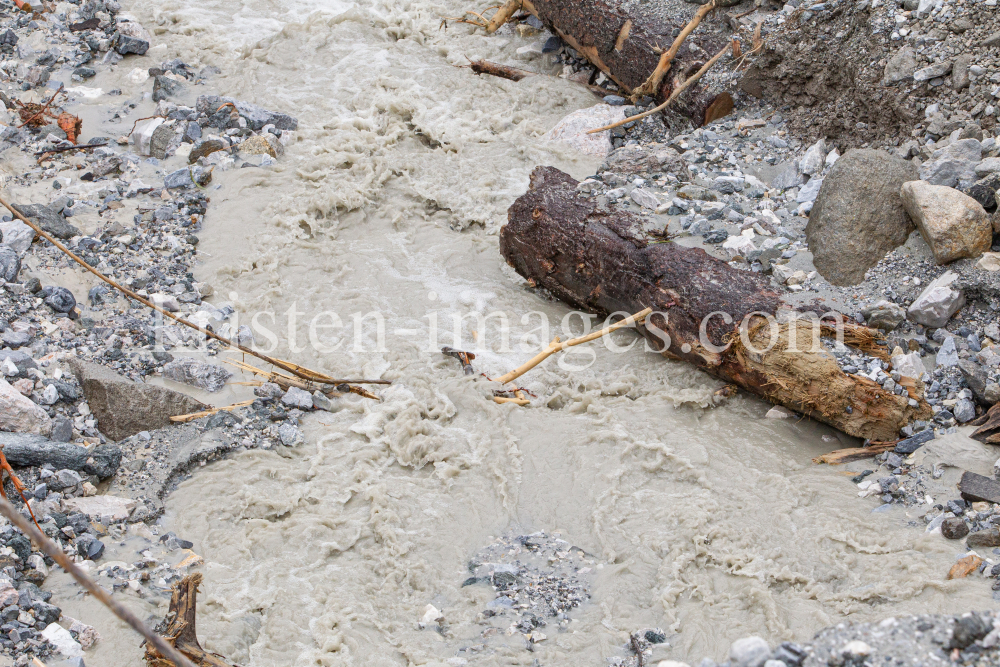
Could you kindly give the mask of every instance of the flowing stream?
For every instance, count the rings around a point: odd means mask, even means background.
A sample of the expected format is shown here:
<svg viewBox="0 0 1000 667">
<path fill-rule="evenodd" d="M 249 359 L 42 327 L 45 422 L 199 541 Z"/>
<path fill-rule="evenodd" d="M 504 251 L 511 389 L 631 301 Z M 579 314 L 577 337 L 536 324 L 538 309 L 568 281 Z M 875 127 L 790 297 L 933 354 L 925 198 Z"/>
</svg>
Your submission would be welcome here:
<svg viewBox="0 0 1000 667">
<path fill-rule="evenodd" d="M 755 633 L 769 640 L 806 639 L 822 626 L 906 613 L 956 612 L 993 605 L 983 580 L 944 581 L 959 546 L 923 532 L 918 509 L 874 513 L 843 471 L 810 463 L 813 456 L 850 444 L 832 430 L 812 422 L 764 420 L 767 404 L 741 396 L 712 408 L 717 381 L 635 346 L 615 354 L 598 343 L 561 366 L 553 360 L 520 380 L 537 397 L 530 408 L 495 404 L 455 360 L 440 355 L 455 314 L 504 312 L 510 321 L 510 349 L 504 349 L 491 319 L 485 331 L 466 318 L 462 347 L 477 348 L 476 370 L 494 377 L 520 364 L 556 333 L 570 308 L 531 290 L 502 262 L 496 234 L 534 165 L 552 164 L 582 178 L 600 161 L 541 138 L 561 117 L 597 101 L 587 90 L 559 78 L 536 77 L 517 83 L 474 75 L 459 66 L 476 57 L 510 62 L 516 49 L 539 37 L 486 36 L 463 25 L 440 29 L 441 18 L 473 7 L 464 0 L 242 0 L 167 0 L 125 5 L 154 34 L 154 49 L 122 66 L 147 67 L 172 58 L 221 70 L 200 93 L 219 92 L 298 116 L 299 131 L 276 167 L 216 173 L 196 274 L 248 319 L 255 314 L 276 333 L 275 355 L 342 376 L 380 376 L 393 381 L 378 403 L 352 397 L 335 413 L 312 413 L 303 419 L 304 443 L 295 448 L 242 453 L 200 469 L 170 497 L 163 527 L 190 541 L 206 561 L 198 625 L 203 644 L 245 666 L 461 664 L 504 665 L 604 665 L 639 628 L 663 627 L 675 659 L 723 658 L 731 640 Z M 538 532 L 554 533 L 593 556 L 589 599 L 529 651 L 518 635 L 492 639 L 477 653 L 462 650 L 484 642 L 476 617 L 494 596 L 487 586 L 464 586 L 470 560 L 497 537 Z M 138 639 L 103 610 L 66 585 L 56 600 L 68 614 L 94 624 L 105 639 L 86 660 L 107 667 L 139 664 Z M 428 603 L 441 610 L 449 626 L 445 633 L 417 626 Z M 122 595 L 139 613 L 163 615 L 165 603 Z M 375 316 L 353 319 L 376 311 L 385 319 L 381 350 Z M 247 395 L 243 389 L 216 398 L 220 404 Z M 629 331 L 614 336 L 622 347 L 637 339 Z"/>
</svg>

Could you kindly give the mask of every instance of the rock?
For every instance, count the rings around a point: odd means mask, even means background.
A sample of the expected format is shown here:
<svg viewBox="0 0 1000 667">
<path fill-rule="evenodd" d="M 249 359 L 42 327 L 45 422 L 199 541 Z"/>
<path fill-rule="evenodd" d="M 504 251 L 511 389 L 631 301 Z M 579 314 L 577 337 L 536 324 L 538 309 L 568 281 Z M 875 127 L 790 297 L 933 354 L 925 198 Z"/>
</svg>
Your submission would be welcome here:
<svg viewBox="0 0 1000 667">
<path fill-rule="evenodd" d="M 740 235 L 731 236 L 722 244 L 722 248 L 727 251 L 730 258 L 734 258 L 738 256 L 747 257 L 757 249 L 751 237 Z"/>
<path fill-rule="evenodd" d="M 205 410 L 208 406 L 184 394 L 160 386 L 135 383 L 102 366 L 73 358 L 69 363 L 82 388 L 90 408 L 97 419 L 100 430 L 109 438 L 119 440 L 143 431 L 161 428 L 170 425 L 169 416 L 188 414 Z"/>
<path fill-rule="evenodd" d="M 168 148 L 170 144 L 176 136 L 176 132 L 172 124 L 163 123 L 157 126 L 153 131 L 150 137 L 149 148 L 149 155 L 159 160 L 166 159 Z"/>
<path fill-rule="evenodd" d="M 1000 46 L 1000 32 L 996 32 L 986 38 L 980 45 L 985 48 L 990 48 L 996 46 Z"/>
<path fill-rule="evenodd" d="M 281 399 L 282 404 L 304 410 L 312 409 L 313 405 L 312 397 L 310 393 L 304 390 L 291 386 Z"/>
<path fill-rule="evenodd" d="M 1000 383 L 992 382 L 987 384 L 984 392 L 985 404 L 988 406 L 992 406 L 1000 402 Z"/>
<path fill-rule="evenodd" d="M 799 169 L 801 173 L 812 176 L 820 172 L 824 166 L 827 153 L 825 139 L 821 139 L 808 149 L 799 162 Z"/>
<path fill-rule="evenodd" d="M 70 632 L 76 636 L 83 649 L 87 650 L 94 646 L 102 638 L 93 627 L 83 623 L 81 621 L 67 618 L 71 623 Z"/>
<path fill-rule="evenodd" d="M 996 211 L 997 207 L 997 193 L 1000 188 L 1000 172 L 993 172 L 987 174 L 978 181 L 960 190 L 975 200 L 987 211 Z M 994 228 L 996 232 L 996 216 L 994 216 Z"/>
<path fill-rule="evenodd" d="M 983 563 L 982 558 L 973 554 L 964 557 L 958 560 L 950 569 L 947 575 L 948 580 L 967 577 L 971 573 L 976 571 Z"/>
<path fill-rule="evenodd" d="M 334 407 L 333 403 L 329 397 L 317 390 L 313 392 L 312 399 L 313 407 L 317 409 L 332 412 L 334 411 Z"/>
<path fill-rule="evenodd" d="M 191 170 L 188 168 L 183 168 L 172 172 L 164 177 L 164 187 L 168 189 L 173 189 L 194 188 L 195 184 L 191 176 Z"/>
<path fill-rule="evenodd" d="M 987 477 L 970 472 L 964 472 L 959 482 L 958 486 L 962 499 L 971 502 L 978 502 L 983 501 L 993 503 L 1000 503 L 1000 483 Z"/>
<path fill-rule="evenodd" d="M 156 117 L 146 120 L 142 120 L 137 122 L 131 136 L 131 141 L 135 147 L 137 153 L 141 155 L 147 156 L 151 155 L 151 141 L 154 133 L 166 120 L 161 117 Z"/>
<path fill-rule="evenodd" d="M 814 177 L 802 186 L 796 196 L 796 201 L 800 203 L 813 202 L 816 200 L 821 189 L 824 178 Z"/>
<path fill-rule="evenodd" d="M 290 422 L 284 422 L 279 428 L 279 438 L 284 446 L 293 446 L 299 444 L 301 441 L 301 434 L 298 428 Z"/>
<path fill-rule="evenodd" d="M 120 447 L 111 443 L 97 446 L 92 450 L 69 443 L 54 442 L 42 436 L 25 434 L 0 433 L 0 444 L 4 444 L 4 452 L 10 463 L 16 467 L 37 467 L 48 464 L 57 469 L 72 470 L 104 479 L 114 474 L 120 464 L 122 454 Z"/>
<path fill-rule="evenodd" d="M 983 160 L 975 167 L 975 174 L 981 178 L 993 173 L 1000 172 L 1000 158 L 996 157 L 991 157 Z"/>
<path fill-rule="evenodd" d="M 55 286 L 56 287 L 46 287 L 42 292 L 44 303 L 54 311 L 60 313 L 69 313 L 76 307 L 77 303 L 72 293 L 67 288 Z"/>
<path fill-rule="evenodd" d="M 906 46 L 898 50 L 887 63 L 884 69 L 882 81 L 883 85 L 890 85 L 904 81 L 911 80 L 917 68 L 917 55 L 915 51 L 912 47 Z"/>
<path fill-rule="evenodd" d="M 954 337 L 949 336 L 941 346 L 936 355 L 936 365 L 939 367 L 953 367 L 958 365 L 959 358 Z"/>
<path fill-rule="evenodd" d="M 220 106 L 229 103 L 234 105 L 240 117 L 245 119 L 249 128 L 255 131 L 259 131 L 266 125 L 274 125 L 277 130 L 284 131 L 288 130 L 293 131 L 297 129 L 298 123 L 297 119 L 287 114 L 269 111 L 256 105 L 229 97 L 207 96 L 200 96 L 196 102 L 196 110 L 209 116 L 210 125 Z M 225 129 L 228 125 L 224 127 L 216 124 L 219 129 Z M 226 112 L 232 107 L 227 107 Z"/>
<path fill-rule="evenodd" d="M 943 61 L 920 69 L 914 72 L 913 79 L 918 82 L 922 82 L 937 78 L 942 77 L 948 74 L 952 71 L 952 61 Z"/>
<path fill-rule="evenodd" d="M 216 392 L 225 387 L 225 383 L 233 374 L 222 366 L 201 362 L 189 357 L 184 357 L 169 363 L 163 367 L 163 377 L 167 379 L 197 387 L 210 392 Z"/>
<path fill-rule="evenodd" d="M 737 640 L 731 644 L 729 652 L 729 657 L 732 667 L 762 667 L 771 653 L 769 646 L 765 640 L 757 636 L 753 636 Z"/>
<path fill-rule="evenodd" d="M 59 653 L 69 658 L 83 657 L 83 651 L 81 646 L 72 636 L 69 631 L 64 628 L 57 623 L 51 623 L 40 633 L 41 637 L 51 643 Z"/>
<path fill-rule="evenodd" d="M 971 82 L 969 68 L 972 63 L 972 56 L 966 53 L 958 56 L 954 62 L 952 72 L 952 87 L 956 90 L 961 90 L 968 87 Z"/>
<path fill-rule="evenodd" d="M 199 158 L 207 156 L 215 152 L 228 149 L 228 145 L 222 141 L 217 139 L 209 139 L 197 143 L 188 156 L 189 165 L 195 163 Z"/>
<path fill-rule="evenodd" d="M 625 112 L 623 108 L 599 104 L 591 107 L 575 111 L 558 122 L 543 138 L 550 141 L 560 141 L 585 154 L 603 157 L 610 153 L 612 146 L 609 132 L 602 132 L 594 134 L 586 134 L 589 130 L 617 122 L 625 118 Z"/>
<path fill-rule="evenodd" d="M 164 75 L 156 75 L 154 79 L 152 98 L 155 103 L 177 95 L 183 92 L 185 87 L 180 81 Z"/>
<path fill-rule="evenodd" d="M 948 539 L 961 539 L 969 534 L 969 529 L 966 523 L 962 518 L 956 517 L 950 517 L 943 520 L 941 524 L 941 529 L 942 535 Z"/>
<path fill-rule="evenodd" d="M 33 434 L 47 436 L 51 431 L 52 426 L 50 418 L 44 410 L 11 386 L 6 380 L 0 378 L 0 431 Z"/>
<path fill-rule="evenodd" d="M 241 154 L 246 155 L 266 154 L 273 158 L 277 158 L 277 154 L 275 150 L 265 137 L 259 135 L 255 135 L 248 138 L 238 146 Z"/>
<path fill-rule="evenodd" d="M 73 437 L 73 423 L 68 417 L 58 416 L 52 419 L 53 425 L 50 437 L 54 442 L 69 442 Z"/>
<path fill-rule="evenodd" d="M 642 146 L 638 145 L 627 145 L 612 151 L 607 157 L 598 172 L 610 171 L 618 174 L 629 175 L 644 173 L 680 173 L 685 170 L 686 164 L 677 151 L 665 145 Z"/>
<path fill-rule="evenodd" d="M 630 196 L 633 201 L 640 206 L 651 210 L 655 210 L 659 207 L 661 203 L 655 194 L 648 190 L 641 188 L 635 188 L 630 192 Z"/>
<path fill-rule="evenodd" d="M 990 407 L 993 403 L 988 401 L 986 394 L 986 388 L 990 382 L 988 370 L 971 359 L 959 359 L 958 366 L 967 384 L 973 395 L 978 402 L 985 407 Z"/>
<path fill-rule="evenodd" d="M 881 300 L 861 311 L 866 321 L 867 326 L 889 332 L 893 331 L 906 317 L 906 312 L 901 306 L 886 300 Z"/>
<path fill-rule="evenodd" d="M 8 246 L 0 246 L 0 281 L 5 282 L 16 282 L 17 277 L 21 267 L 20 259 L 17 252 Z"/>
<path fill-rule="evenodd" d="M 781 190 L 785 190 L 797 187 L 802 184 L 803 176 L 800 171 L 797 163 L 792 163 L 784 170 L 777 175 L 773 180 L 771 184 L 772 187 Z"/>
<path fill-rule="evenodd" d="M 937 185 L 951 187 L 967 186 L 976 181 L 975 168 L 981 160 L 982 146 L 980 142 L 974 139 L 962 139 L 933 152 L 930 159 L 920 167 L 919 173 L 920 179 L 926 181 L 932 185 Z"/>
<path fill-rule="evenodd" d="M 996 528 L 980 531 L 969 534 L 968 538 L 966 543 L 969 549 L 989 548 L 1000 547 L 1000 529 Z"/>
<path fill-rule="evenodd" d="M 960 398 L 957 401 L 952 411 L 957 421 L 964 424 L 976 418 L 976 414 L 975 406 L 972 401 L 966 398 Z"/>
<path fill-rule="evenodd" d="M 965 257 L 977 257 L 990 249 L 992 237 L 992 222 L 980 204 L 970 197 L 950 187 L 930 184 L 925 181 L 912 181 L 903 184 L 900 193 L 904 208 L 916 224 L 922 235 L 930 246 L 938 264 L 944 264 Z"/>
<path fill-rule="evenodd" d="M 95 495 L 97 496 L 70 498 L 65 500 L 64 505 L 70 510 L 83 513 L 97 520 L 109 516 L 113 522 L 127 519 L 137 504 L 134 499 L 105 495 Z"/>
<path fill-rule="evenodd" d="M 837 285 L 853 285 L 862 281 L 867 270 L 875 265 L 891 250 L 905 242 L 913 228 L 900 200 L 899 189 L 904 182 L 913 180 L 917 172 L 913 164 L 882 151 L 863 149 L 848 151 L 838 160 L 824 179 L 806 228 L 806 236 L 817 270 L 830 282 Z"/>
<path fill-rule="evenodd" d="M 148 32 L 138 22 L 118 20 L 117 31 L 111 41 L 112 48 L 118 53 L 122 55 L 132 54 L 143 55 L 147 52 L 150 46 L 151 38 Z"/>
<path fill-rule="evenodd" d="M 15 219 L 8 222 L 0 222 L 0 236 L 2 236 L 2 244 L 12 249 L 19 255 L 23 255 L 29 248 L 36 234 L 34 230 L 19 220 Z"/>
<path fill-rule="evenodd" d="M 182 137 L 182 142 L 194 144 L 202 137 L 202 127 L 195 121 L 189 121 L 185 126 Z"/>
<path fill-rule="evenodd" d="M 765 419 L 784 419 L 795 418 L 799 416 L 797 413 L 782 406 L 773 406 L 765 415 Z"/>
<path fill-rule="evenodd" d="M 81 476 L 76 470 L 68 469 L 59 469 L 54 474 L 47 478 L 46 483 L 51 490 L 58 491 L 63 491 L 67 489 L 73 489 L 79 486 L 83 481 Z"/>
<path fill-rule="evenodd" d="M 947 271 L 929 284 L 907 310 L 907 316 L 909 320 L 925 326 L 937 328 L 945 326 L 952 315 L 960 309 L 965 303 L 964 294 L 951 286 L 958 277 L 953 271 Z"/>
<path fill-rule="evenodd" d="M 925 367 L 919 353 L 915 351 L 908 354 L 893 356 L 891 360 L 893 370 L 899 372 L 902 376 L 911 378 L 918 379 L 926 372 Z"/>
<path fill-rule="evenodd" d="M 80 230 L 66 221 L 58 212 L 47 206 L 41 205 L 22 205 L 14 204 L 13 208 L 26 218 L 54 237 L 65 240 L 81 235 Z"/>
</svg>

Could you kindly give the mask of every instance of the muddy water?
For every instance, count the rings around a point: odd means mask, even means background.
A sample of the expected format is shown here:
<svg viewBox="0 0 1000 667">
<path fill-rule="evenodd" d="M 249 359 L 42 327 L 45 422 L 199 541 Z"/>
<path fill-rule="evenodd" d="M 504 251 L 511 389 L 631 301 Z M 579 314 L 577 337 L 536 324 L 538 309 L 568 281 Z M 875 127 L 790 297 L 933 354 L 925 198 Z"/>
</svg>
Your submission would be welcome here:
<svg viewBox="0 0 1000 667">
<path fill-rule="evenodd" d="M 983 581 L 944 581 L 956 547 L 906 525 L 919 511 L 875 513 L 844 474 L 810 464 L 811 457 L 844 445 L 831 430 L 814 424 L 763 420 L 767 405 L 741 397 L 711 408 L 716 383 L 700 373 L 644 352 L 641 343 L 618 355 L 598 346 L 571 359 L 582 371 L 550 363 L 522 380 L 538 397 L 530 409 L 497 405 L 431 343 L 433 314 L 447 331 L 453 314 L 505 312 L 511 322 L 511 350 L 493 332 L 478 330 L 477 370 L 497 375 L 532 356 L 520 343 L 538 345 L 555 333 L 569 309 L 533 292 L 502 263 L 495 233 L 534 164 L 554 164 L 580 177 L 594 171 L 595 160 L 539 140 L 560 117 L 595 100 L 564 81 L 535 78 L 518 84 L 477 78 L 457 66 L 468 56 L 507 60 L 524 41 L 515 37 L 486 38 L 459 27 L 439 31 L 440 16 L 460 13 L 463 2 L 298 2 L 174 0 L 131 8 L 165 46 L 150 51 L 149 64 L 177 56 L 223 70 L 211 85 L 222 92 L 298 115 L 301 131 L 276 169 L 217 173 L 197 276 L 276 334 L 275 354 L 343 376 L 377 375 L 393 381 L 379 402 L 345 399 L 336 413 L 313 413 L 302 421 L 307 443 L 291 450 L 248 452 L 201 469 L 172 495 L 163 525 L 194 544 L 207 561 L 198 629 L 207 646 L 245 665 L 393 665 L 473 662 L 477 664 L 604 664 L 639 627 L 664 627 L 675 659 L 722 658 L 730 640 L 755 633 L 774 641 L 807 637 L 824 625 L 912 612 L 959 611 L 992 605 Z M 554 531 L 600 560 L 592 575 L 591 599 L 529 653 L 518 636 L 491 638 L 479 652 L 461 651 L 484 642 L 475 620 L 493 595 L 483 586 L 462 587 L 469 559 L 498 535 Z M 111 667 L 137 664 L 137 642 L 94 605 L 65 591 L 60 602 L 70 615 L 89 619 L 105 637 L 92 660 Z M 448 632 L 418 629 L 428 603 L 443 611 Z M 385 321 L 381 350 L 374 316 L 364 320 L 356 336 L 353 316 L 378 311 Z M 162 602 L 125 597 L 142 614 L 162 613 Z M 539 316 L 520 320 L 532 310 L 548 316 L 554 329 L 539 332 Z M 461 346 L 476 346 L 468 319 Z M 623 346 L 635 339 L 624 331 L 615 338 Z M 454 342 L 441 331 L 436 346 Z"/>
</svg>

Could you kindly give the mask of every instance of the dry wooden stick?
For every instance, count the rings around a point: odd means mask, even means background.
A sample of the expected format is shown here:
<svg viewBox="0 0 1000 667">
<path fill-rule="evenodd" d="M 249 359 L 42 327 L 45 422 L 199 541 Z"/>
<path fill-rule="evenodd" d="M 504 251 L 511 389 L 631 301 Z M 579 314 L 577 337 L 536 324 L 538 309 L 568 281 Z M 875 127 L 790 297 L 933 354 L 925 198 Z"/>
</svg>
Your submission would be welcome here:
<svg viewBox="0 0 1000 667">
<path fill-rule="evenodd" d="M 279 385 L 282 389 L 287 390 L 291 386 L 310 392 L 319 391 L 326 395 L 353 393 L 374 400 L 380 400 L 377 396 L 360 387 L 354 386 L 343 382 L 338 384 L 326 382 L 318 382 L 314 380 L 305 380 L 293 377 L 272 371 L 266 371 L 237 360 L 226 359 L 222 362 L 232 365 L 256 375 L 266 376 L 268 382 L 272 382 Z M 379 381 L 383 384 L 388 381 Z"/>
<path fill-rule="evenodd" d="M 471 24 L 480 27 L 485 28 L 488 34 L 493 34 L 502 26 L 513 17 L 516 12 L 520 10 L 525 3 L 524 0 L 508 0 L 502 5 L 494 7 L 498 9 L 488 22 L 482 14 L 471 11 L 466 11 L 462 17 L 450 18 L 443 19 L 446 21 L 450 20 L 455 22 Z M 471 20 L 464 18 L 471 15 L 477 18 Z"/>
<path fill-rule="evenodd" d="M 872 458 L 879 454 L 894 449 L 898 441 L 890 442 L 874 442 L 866 447 L 859 447 L 836 450 L 812 459 L 813 463 L 836 465 L 863 459 Z"/>
<path fill-rule="evenodd" d="M 33 229 L 38 235 L 47 240 L 85 269 L 129 297 L 185 326 L 193 329 L 230 347 L 255 357 L 307 380 L 327 376 L 311 371 L 307 372 L 299 366 L 263 354 L 220 336 L 164 309 L 105 276 L 71 251 L 47 232 L 24 216 L 1 196 L 0 203 L 11 212 L 13 216 Z M 363 380 L 338 381 L 330 380 L 331 383 L 368 383 Z M 374 381 L 378 383 L 384 383 L 384 381 Z"/>
<path fill-rule="evenodd" d="M 523 365 L 499 378 L 493 380 L 505 385 L 532 369 L 557 352 L 600 338 L 617 330 L 640 322 L 653 311 L 650 307 L 641 311 L 599 331 L 563 342 L 560 341 L 558 336 L 540 353 Z M 515 402 L 519 399 L 507 399 L 502 402 Z"/>
<path fill-rule="evenodd" d="M 171 422 L 184 423 L 203 417 L 210 416 L 222 411 L 231 411 L 239 407 L 244 407 L 253 404 L 255 399 L 251 399 L 226 406 L 210 408 L 204 411 L 182 415 L 171 416 L 169 419 Z"/>
<path fill-rule="evenodd" d="M 656 94 L 664 77 L 671 67 L 671 63 L 685 40 L 689 35 L 700 23 L 706 15 L 716 8 L 716 0 L 710 2 L 700 7 L 691 20 L 676 37 L 669 50 L 662 54 L 656 68 L 647 80 L 639 87 L 633 91 L 633 99 L 637 99 L 643 96 Z"/>
<path fill-rule="evenodd" d="M 62 549 L 24 518 L 6 499 L 0 498 L 0 512 L 36 544 L 42 551 L 56 562 L 86 590 L 116 615 L 140 634 L 178 667 L 195 667 L 192 662 L 173 648 L 161 637 L 150 629 L 127 608 L 116 600 L 105 590 L 91 579 L 65 555 Z"/>
<path fill-rule="evenodd" d="M 508 66 L 484 60 L 478 60 L 474 61 L 470 60 L 469 66 L 462 66 L 470 69 L 478 75 L 486 74 L 506 79 L 517 82 L 529 77 L 537 76 L 537 73 Z"/>
<path fill-rule="evenodd" d="M 629 123 L 646 117 L 661 111 L 668 107 L 673 102 L 689 87 L 703 76 L 720 59 L 732 48 L 732 44 L 727 44 L 723 49 L 710 60 L 694 75 L 686 80 L 675 90 L 665 102 L 654 108 L 612 124 L 603 127 L 588 131 L 588 135 L 603 131 L 610 130 Z"/>
</svg>

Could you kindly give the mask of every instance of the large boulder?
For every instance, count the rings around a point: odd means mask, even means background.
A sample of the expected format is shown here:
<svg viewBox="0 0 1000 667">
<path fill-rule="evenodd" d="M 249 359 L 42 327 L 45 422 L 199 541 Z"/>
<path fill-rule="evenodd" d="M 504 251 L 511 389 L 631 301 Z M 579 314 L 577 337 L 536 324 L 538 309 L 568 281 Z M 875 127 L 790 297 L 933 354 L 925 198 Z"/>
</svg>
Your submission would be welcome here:
<svg viewBox="0 0 1000 667">
<path fill-rule="evenodd" d="M 141 431 L 162 428 L 170 424 L 169 417 L 203 411 L 210 407 L 191 397 L 163 387 L 133 382 L 102 366 L 74 358 L 68 364 L 80 383 L 89 406 L 98 421 L 98 426 L 105 435 L 115 440 L 120 440 Z"/>
<path fill-rule="evenodd" d="M 877 264 L 888 252 L 904 243 L 914 227 L 903 208 L 899 193 L 902 183 L 916 179 L 917 171 L 913 164 L 883 151 L 859 149 L 848 151 L 837 161 L 824 180 L 809 218 L 806 234 L 809 247 L 813 254 L 815 267 L 830 282 L 837 285 L 853 285 L 862 281 L 867 270 Z"/>
<path fill-rule="evenodd" d="M 992 220 L 977 200 L 953 188 L 931 184 L 925 181 L 913 181 L 902 184 L 900 195 L 904 208 L 914 222 L 929 245 L 938 264 L 945 264 L 961 258 L 975 258 L 990 249 L 992 238 Z"/>
<path fill-rule="evenodd" d="M 56 470 L 68 469 L 81 472 L 87 475 L 94 475 L 102 479 L 109 477 L 115 473 L 120 464 L 122 456 L 121 448 L 117 445 L 110 443 L 97 446 L 91 450 L 78 445 L 61 442 L 54 442 L 40 435 L 0 433 L 0 444 L 9 463 L 15 467 L 39 467 L 48 463 Z"/>
<path fill-rule="evenodd" d="M 23 395 L 4 379 L 0 377 L 0 431 L 41 435 L 46 436 L 50 434 L 52 429 L 52 422 L 45 410 Z"/>
</svg>

